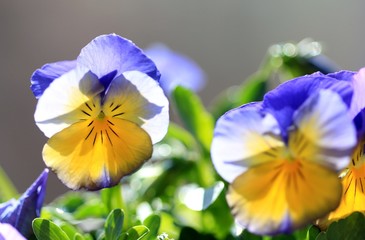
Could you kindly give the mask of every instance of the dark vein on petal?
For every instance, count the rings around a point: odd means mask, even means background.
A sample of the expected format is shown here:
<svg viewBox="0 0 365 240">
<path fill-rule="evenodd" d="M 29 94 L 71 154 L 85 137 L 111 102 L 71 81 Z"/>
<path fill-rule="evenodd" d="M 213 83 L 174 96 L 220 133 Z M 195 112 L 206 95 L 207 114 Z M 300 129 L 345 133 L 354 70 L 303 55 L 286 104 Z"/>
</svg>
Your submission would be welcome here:
<svg viewBox="0 0 365 240">
<path fill-rule="evenodd" d="M 105 130 L 105 132 L 109 141 L 111 145 L 112 147 L 113 145 L 113 144 L 107 130 Z"/>
<path fill-rule="evenodd" d="M 96 140 L 98 133 L 96 133 L 94 137 L 93 144 L 94 147 Z"/>
<path fill-rule="evenodd" d="M 112 112 L 119 108 L 121 105 L 122 104 L 118 104 L 117 106 L 112 109 Z"/>
<path fill-rule="evenodd" d="M 344 193 L 345 194 L 346 194 L 350 186 L 353 179 L 352 177 Z"/>
<path fill-rule="evenodd" d="M 120 136 L 109 126 L 108 126 L 111 131 L 118 137 Z"/>
<path fill-rule="evenodd" d="M 93 126 L 92 128 L 86 137 L 85 139 L 86 141 L 92 132 L 93 132 L 94 128 Z"/>
<path fill-rule="evenodd" d="M 124 114 L 124 112 L 121 113 L 117 114 L 116 114 L 111 117 L 114 117 L 119 116 Z"/>
<path fill-rule="evenodd" d="M 92 108 L 87 104 L 89 103 L 85 103 L 86 107 L 87 106 L 90 111 L 92 111 Z"/>
<path fill-rule="evenodd" d="M 83 110 L 82 111 L 83 113 L 89 116 L 92 116 L 90 114 Z"/>
</svg>

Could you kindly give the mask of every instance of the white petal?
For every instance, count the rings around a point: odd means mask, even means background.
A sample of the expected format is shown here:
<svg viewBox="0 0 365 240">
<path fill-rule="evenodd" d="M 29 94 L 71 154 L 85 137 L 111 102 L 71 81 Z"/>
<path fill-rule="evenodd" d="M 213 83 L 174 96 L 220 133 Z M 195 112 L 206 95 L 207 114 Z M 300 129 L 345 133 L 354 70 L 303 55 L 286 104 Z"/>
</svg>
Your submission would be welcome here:
<svg viewBox="0 0 365 240">
<path fill-rule="evenodd" d="M 169 122 L 169 114 L 168 101 L 161 88 L 157 82 L 146 74 L 138 71 L 130 71 L 123 73 L 123 75 L 116 78 L 112 81 L 107 91 L 104 103 L 105 107 L 110 106 L 112 102 L 114 105 L 119 104 L 121 105 L 118 110 L 123 115 L 117 116 L 119 117 L 136 123 L 150 135 L 153 144 L 159 142 L 166 134 Z M 106 115 L 111 114 L 106 111 Z"/>
<path fill-rule="evenodd" d="M 303 141 L 306 146 L 301 155 L 311 160 L 316 161 L 321 164 L 329 167 L 335 170 L 340 170 L 347 166 L 350 159 L 349 157 L 357 142 L 356 135 L 356 131 L 351 119 L 348 108 L 339 95 L 331 90 L 321 90 L 318 94 L 314 95 L 307 100 L 303 104 L 293 115 L 294 124 L 298 129 L 299 134 L 303 136 Z M 294 145 L 290 148 L 296 149 L 295 143 L 289 143 Z"/>
<path fill-rule="evenodd" d="M 269 114 L 263 116 L 258 112 L 254 110 L 248 110 L 241 107 L 228 112 L 220 118 L 217 122 L 211 149 L 211 154 L 213 163 L 217 171 L 226 181 L 231 182 L 239 175 L 243 173 L 248 167 L 268 161 L 274 160 L 281 152 L 284 147 L 284 143 L 280 139 L 280 132 L 278 124 L 275 118 Z"/>
<path fill-rule="evenodd" d="M 81 112 L 80 107 L 87 102 L 91 100 L 103 90 L 103 88 L 96 76 L 86 69 L 76 68 L 54 80 L 39 99 L 34 116 L 37 125 L 44 133 L 48 137 L 50 137 L 63 129 L 80 120 L 81 116 L 80 115 Z"/>
</svg>

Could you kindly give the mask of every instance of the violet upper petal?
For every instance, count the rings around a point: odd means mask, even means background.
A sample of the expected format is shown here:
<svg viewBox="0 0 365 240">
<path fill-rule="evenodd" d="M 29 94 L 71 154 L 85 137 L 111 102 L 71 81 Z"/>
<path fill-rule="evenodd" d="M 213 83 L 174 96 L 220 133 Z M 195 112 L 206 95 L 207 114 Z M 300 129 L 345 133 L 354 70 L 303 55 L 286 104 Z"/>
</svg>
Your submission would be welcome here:
<svg viewBox="0 0 365 240">
<path fill-rule="evenodd" d="M 45 89 L 49 86 L 52 81 L 67 72 L 76 67 L 76 60 L 71 60 L 73 61 L 62 61 L 51 63 L 46 64 L 44 65 L 39 69 L 38 69 L 32 74 L 31 79 L 31 87 L 30 87 L 33 93 L 37 99 L 42 95 Z"/>
<path fill-rule="evenodd" d="M 111 81 L 116 77 L 127 71 L 139 71 L 145 73 L 155 80 L 159 82 L 160 74 L 152 60 L 146 56 L 140 48 L 139 48 L 131 41 L 114 34 L 107 35 L 102 35 L 97 37 L 84 47 L 77 59 L 77 64 L 85 67 L 98 76 L 105 88 L 107 89 Z"/>
<path fill-rule="evenodd" d="M 346 105 L 350 107 L 353 90 L 350 81 L 339 80 L 330 76 L 339 77 L 341 76 L 348 77 L 347 73 L 343 72 L 336 75 L 331 75 L 331 76 L 318 73 L 314 73 L 314 74 L 296 78 L 290 81 L 288 81 L 280 85 L 275 89 L 269 92 L 264 96 L 263 105 L 263 109 L 273 114 L 278 121 L 283 133 L 285 134 L 287 129 L 292 123 L 292 118 L 294 111 L 296 111 L 311 94 L 315 94 L 321 89 L 329 89 L 339 94 Z M 287 139 L 285 135 L 282 138 Z"/>
</svg>

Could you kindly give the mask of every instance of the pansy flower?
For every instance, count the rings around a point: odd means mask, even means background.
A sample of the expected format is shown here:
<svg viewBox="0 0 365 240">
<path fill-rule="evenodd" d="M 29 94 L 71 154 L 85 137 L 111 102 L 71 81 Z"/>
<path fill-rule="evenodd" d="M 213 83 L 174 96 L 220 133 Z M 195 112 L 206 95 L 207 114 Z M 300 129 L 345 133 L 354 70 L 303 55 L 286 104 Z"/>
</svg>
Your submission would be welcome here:
<svg viewBox="0 0 365 240">
<path fill-rule="evenodd" d="M 19 231 L 22 235 L 27 237 L 32 234 L 32 223 L 33 219 L 39 217 L 40 213 L 44 200 L 46 191 L 46 187 L 48 176 L 48 169 L 45 169 L 36 180 L 26 191 L 18 200 L 12 199 L 6 202 L 0 204 L 0 222 L 5 224 L 6 223 L 11 225 Z M 0 237 L 6 229 L 10 231 L 12 229 L 4 225 L 0 225 Z"/>
<path fill-rule="evenodd" d="M 318 221 L 321 228 L 325 228 L 333 221 L 346 217 L 356 211 L 365 213 L 365 139 L 365 100 L 364 96 L 365 88 L 365 68 L 363 68 L 348 81 L 353 85 L 354 95 L 351 104 L 350 113 L 354 120 L 355 125 L 357 129 L 358 143 L 352 155 L 352 158 L 348 166 L 340 175 L 342 183 L 342 195 L 341 202 L 337 209 Z"/>
<path fill-rule="evenodd" d="M 84 188 L 90 190 L 95 190 L 116 185 L 122 177 L 136 171 L 146 161 L 151 157 L 153 144 L 161 140 L 166 133 L 168 125 L 168 101 L 158 83 L 159 74 L 153 62 L 135 45 L 130 41 L 114 34 L 98 36 L 82 49 L 76 61 L 67 61 L 49 64 L 44 66 L 33 74 L 31 87 L 35 95 L 39 99 L 35 113 L 35 122 L 49 139 L 43 150 L 43 158 L 47 166 L 54 170 L 63 183 L 73 189 Z"/>
<path fill-rule="evenodd" d="M 179 53 L 173 51 L 163 44 L 159 43 L 160 44 L 155 44 L 146 49 L 145 50 L 146 54 L 155 62 L 158 68 L 161 73 L 161 77 L 160 84 L 163 89 L 165 94 L 169 96 L 176 86 L 182 86 L 186 88 L 190 89 L 194 91 L 199 91 L 204 87 L 206 80 L 205 73 L 196 62 L 186 56 Z"/>
<path fill-rule="evenodd" d="M 228 112 L 217 121 L 211 152 L 213 163 L 218 172 L 230 185 L 227 195 L 227 201 L 237 222 L 243 227 L 254 233 L 271 235 L 290 232 L 305 225 L 326 214 L 338 206 L 341 195 L 341 184 L 337 173 L 348 165 L 351 153 L 356 143 L 356 131 L 348 112 L 352 93 L 351 83 L 341 80 L 342 72 L 330 76 L 317 73 L 286 82 L 266 94 L 262 102 L 248 104 L 232 110 Z"/>
</svg>

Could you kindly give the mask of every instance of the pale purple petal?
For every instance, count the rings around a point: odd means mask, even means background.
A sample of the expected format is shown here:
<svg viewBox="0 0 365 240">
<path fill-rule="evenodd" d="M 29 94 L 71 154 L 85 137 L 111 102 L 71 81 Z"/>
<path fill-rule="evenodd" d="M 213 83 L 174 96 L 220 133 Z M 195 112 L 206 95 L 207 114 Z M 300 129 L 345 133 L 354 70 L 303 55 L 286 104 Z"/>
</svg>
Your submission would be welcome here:
<svg viewBox="0 0 365 240">
<path fill-rule="evenodd" d="M 206 82 L 206 77 L 203 71 L 196 62 L 186 56 L 178 53 L 171 50 L 166 46 L 162 44 L 156 44 L 144 50 L 146 54 L 154 61 L 158 68 L 161 74 L 160 84 L 164 91 L 166 95 L 170 95 L 171 92 L 175 87 L 180 86 L 190 89 L 194 91 L 198 91 L 202 89 Z"/>
</svg>

